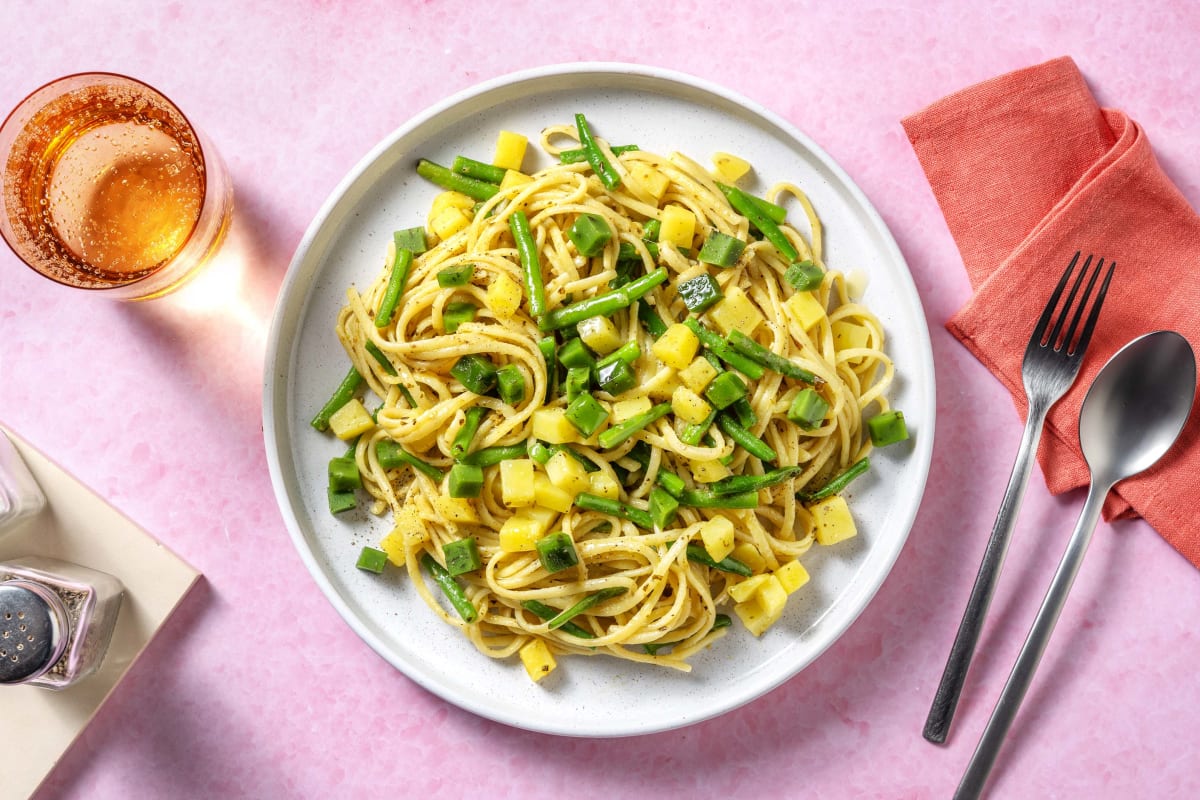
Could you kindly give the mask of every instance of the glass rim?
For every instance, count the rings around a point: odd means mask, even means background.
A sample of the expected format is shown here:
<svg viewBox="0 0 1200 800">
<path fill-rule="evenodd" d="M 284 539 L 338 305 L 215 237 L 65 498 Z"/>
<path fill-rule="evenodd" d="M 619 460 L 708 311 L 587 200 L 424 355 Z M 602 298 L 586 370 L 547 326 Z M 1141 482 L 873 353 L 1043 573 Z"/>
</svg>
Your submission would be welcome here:
<svg viewBox="0 0 1200 800">
<path fill-rule="evenodd" d="M 107 71 L 93 71 L 89 70 L 67 74 L 46 82 L 31 91 L 11 109 L 0 124 L 0 137 L 20 110 L 38 94 L 61 83 L 82 78 L 116 78 L 150 90 L 172 108 L 183 120 L 194 137 L 205 177 L 201 187 L 200 216 L 209 200 L 210 160 L 206 153 L 203 135 L 183 110 L 168 96 L 152 84 L 122 73 Z M 66 282 L 35 267 L 22 256 L 0 227 L 0 238 L 17 259 L 39 275 L 59 285 L 88 292 L 114 292 L 127 291 L 153 278 L 166 268 L 170 260 L 159 269 L 129 282 L 98 287 L 82 287 Z M 186 249 L 199 227 L 200 215 L 177 251 L 176 255 Z M 7 170 L 7 158 L 10 151 L 4 151 L 4 163 L 0 165 L 0 181 Z M 0 206 L 4 197 L 0 194 Z"/>
</svg>

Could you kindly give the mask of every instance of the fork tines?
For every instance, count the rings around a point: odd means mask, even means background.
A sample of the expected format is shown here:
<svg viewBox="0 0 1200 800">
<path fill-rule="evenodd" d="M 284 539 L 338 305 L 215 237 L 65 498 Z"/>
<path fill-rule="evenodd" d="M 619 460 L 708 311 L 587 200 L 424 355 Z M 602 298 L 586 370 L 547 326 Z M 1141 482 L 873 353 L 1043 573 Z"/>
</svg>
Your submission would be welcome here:
<svg viewBox="0 0 1200 800">
<path fill-rule="evenodd" d="M 1052 346 L 1056 352 L 1066 348 L 1069 356 L 1084 352 L 1089 342 L 1109 286 L 1116 262 L 1110 262 L 1090 313 L 1077 340 L 1074 335 L 1105 262 L 1103 256 L 1097 260 L 1065 335 L 1061 335 L 1064 323 L 1093 261 L 1093 255 L 1088 255 L 1079 271 L 1051 332 L 1047 335 L 1046 331 L 1064 289 L 1075 269 L 1082 251 L 1075 254 L 1057 285 L 1039 321 L 1034 333 L 1041 346 Z"/>
</svg>

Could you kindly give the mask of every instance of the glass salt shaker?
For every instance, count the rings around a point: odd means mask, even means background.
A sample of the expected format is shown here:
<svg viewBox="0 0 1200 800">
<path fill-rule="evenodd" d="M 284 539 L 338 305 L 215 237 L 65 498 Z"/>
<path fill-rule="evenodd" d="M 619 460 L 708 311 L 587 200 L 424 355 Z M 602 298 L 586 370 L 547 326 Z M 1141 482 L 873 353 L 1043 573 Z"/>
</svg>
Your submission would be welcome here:
<svg viewBox="0 0 1200 800">
<path fill-rule="evenodd" d="M 116 578 L 108 574 L 74 564 L 47 558 L 30 556 L 0 563 L 0 684 L 30 684 L 54 690 L 67 688 L 93 673 L 100 665 L 108 648 L 123 597 L 123 586 Z"/>
<path fill-rule="evenodd" d="M 5 433 L 0 432 L 0 532 L 22 519 L 34 515 L 45 505 L 45 496 Z"/>
</svg>

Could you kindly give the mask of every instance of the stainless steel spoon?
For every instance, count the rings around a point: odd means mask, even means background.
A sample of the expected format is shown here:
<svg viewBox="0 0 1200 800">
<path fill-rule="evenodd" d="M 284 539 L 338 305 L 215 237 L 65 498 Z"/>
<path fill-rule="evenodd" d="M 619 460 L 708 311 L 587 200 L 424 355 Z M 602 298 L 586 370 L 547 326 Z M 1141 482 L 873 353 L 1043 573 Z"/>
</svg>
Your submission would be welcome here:
<svg viewBox="0 0 1200 800">
<path fill-rule="evenodd" d="M 1061 612 L 1097 524 L 1106 495 L 1117 482 L 1148 469 L 1166 453 L 1177 438 L 1191 411 L 1196 383 L 1196 361 L 1192 350 L 1185 338 L 1171 331 L 1158 331 L 1135 339 L 1115 354 L 1098 374 L 1081 407 L 1079 431 L 1082 450 L 1091 473 L 1091 483 L 1084 507 L 1029 634 L 956 793 L 955 799 L 978 798 L 1032 679 Z"/>
</svg>

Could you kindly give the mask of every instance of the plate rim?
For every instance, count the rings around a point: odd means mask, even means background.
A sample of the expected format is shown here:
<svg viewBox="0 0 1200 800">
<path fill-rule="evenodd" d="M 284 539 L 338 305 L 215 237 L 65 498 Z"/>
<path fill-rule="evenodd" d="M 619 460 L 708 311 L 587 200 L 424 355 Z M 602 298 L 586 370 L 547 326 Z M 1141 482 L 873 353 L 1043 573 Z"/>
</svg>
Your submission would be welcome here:
<svg viewBox="0 0 1200 800">
<path fill-rule="evenodd" d="M 791 122 L 753 100 L 713 81 L 671 69 L 617 61 L 587 61 L 552 64 L 510 72 L 466 87 L 429 106 L 400 124 L 370 149 L 351 168 L 327 195 L 298 243 L 278 293 L 268 334 L 263 370 L 263 437 L 274 497 L 293 544 L 313 580 L 349 628 L 396 671 L 439 698 L 479 716 L 521 729 L 554 735 L 607 738 L 649 734 L 684 727 L 725 714 L 774 691 L 820 658 L 860 617 L 890 575 L 906 543 L 927 490 L 936 424 L 936 378 L 928 318 L 910 268 L 888 225 L 859 186 L 825 150 Z M 340 202 L 369 169 L 399 141 L 433 119 L 463 103 L 501 89 L 550 78 L 589 74 L 650 80 L 720 97 L 775 127 L 812 153 L 859 205 L 880 238 L 888 259 L 903 267 L 894 277 L 918 318 L 919 342 L 911 343 L 918 365 L 927 376 L 921 432 L 907 458 L 919 460 L 920 472 L 911 506 L 893 523 L 903 531 L 887 539 L 892 545 L 879 556 L 880 579 L 862 593 L 862 602 L 823 640 L 801 667 L 719 703 L 705 713 L 657 724 L 595 726 L 528 724 L 455 694 L 425 675 L 402 669 L 387 644 L 361 621 L 318 563 L 294 508 L 284 472 L 283 453 L 289 426 L 287 407 L 290 392 L 286 368 L 292 356 L 290 341 L 284 338 L 290 319 L 301 320 L 310 300 L 311 277 L 302 273 L 305 261 Z M 298 303 L 292 294 L 304 291 L 303 301 Z M 289 452 L 286 465 L 296 469 Z"/>
</svg>

